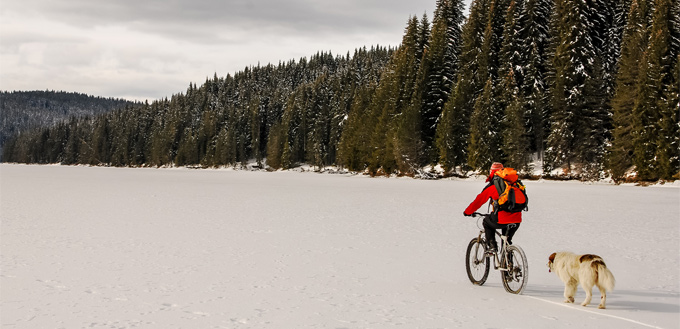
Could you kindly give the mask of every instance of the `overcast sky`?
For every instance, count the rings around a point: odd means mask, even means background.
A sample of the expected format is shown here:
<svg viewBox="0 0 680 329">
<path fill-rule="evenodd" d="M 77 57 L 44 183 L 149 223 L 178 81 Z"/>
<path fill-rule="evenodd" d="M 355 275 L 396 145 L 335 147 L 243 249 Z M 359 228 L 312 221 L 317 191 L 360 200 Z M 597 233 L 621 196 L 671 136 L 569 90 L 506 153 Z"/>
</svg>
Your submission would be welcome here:
<svg viewBox="0 0 680 329">
<path fill-rule="evenodd" d="M 89 95 L 151 101 L 185 91 L 191 81 L 200 84 L 215 74 L 222 76 L 239 71 L 250 65 L 274 63 L 307 57 L 319 51 L 331 51 L 334 55 L 352 53 L 355 48 L 377 44 L 395 46 L 400 43 L 409 16 L 415 15 L 420 18 L 425 13 L 432 19 L 436 0 L 167 0 L 3 0 L 0 6 L 0 90 L 50 90 L 85 93 Z M 466 0 L 466 14 L 471 0 Z"/>
</svg>

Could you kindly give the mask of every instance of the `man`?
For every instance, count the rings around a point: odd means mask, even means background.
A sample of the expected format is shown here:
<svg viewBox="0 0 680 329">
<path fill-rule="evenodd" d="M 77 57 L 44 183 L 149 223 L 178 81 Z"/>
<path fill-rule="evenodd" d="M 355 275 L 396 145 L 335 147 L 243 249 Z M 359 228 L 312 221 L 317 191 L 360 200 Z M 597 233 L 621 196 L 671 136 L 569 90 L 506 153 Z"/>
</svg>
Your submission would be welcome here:
<svg viewBox="0 0 680 329">
<path fill-rule="evenodd" d="M 495 209 L 493 212 L 484 218 L 483 223 L 488 250 L 494 253 L 497 249 L 497 244 L 495 234 L 496 229 L 501 229 L 503 234 L 508 236 L 508 243 L 511 244 L 512 238 L 519 227 L 522 220 L 521 212 L 511 212 Z M 490 199 L 497 201 L 499 198 L 499 194 L 493 180 L 503 179 L 494 174 L 498 171 L 503 170 L 503 164 L 496 162 L 490 167 L 490 174 L 486 181 L 488 184 L 469 206 L 464 211 L 464 216 L 470 216 Z"/>
</svg>

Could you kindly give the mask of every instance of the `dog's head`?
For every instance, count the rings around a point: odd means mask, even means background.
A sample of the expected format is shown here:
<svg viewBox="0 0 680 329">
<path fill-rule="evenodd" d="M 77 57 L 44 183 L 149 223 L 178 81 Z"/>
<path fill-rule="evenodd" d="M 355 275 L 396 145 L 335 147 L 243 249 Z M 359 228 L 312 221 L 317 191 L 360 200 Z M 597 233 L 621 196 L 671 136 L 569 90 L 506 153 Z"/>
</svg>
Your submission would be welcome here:
<svg viewBox="0 0 680 329">
<path fill-rule="evenodd" d="M 550 273 L 553 269 L 553 265 L 556 255 L 556 253 L 552 253 L 549 257 L 549 261 L 548 261 L 547 265 L 549 269 L 549 271 Z"/>
</svg>

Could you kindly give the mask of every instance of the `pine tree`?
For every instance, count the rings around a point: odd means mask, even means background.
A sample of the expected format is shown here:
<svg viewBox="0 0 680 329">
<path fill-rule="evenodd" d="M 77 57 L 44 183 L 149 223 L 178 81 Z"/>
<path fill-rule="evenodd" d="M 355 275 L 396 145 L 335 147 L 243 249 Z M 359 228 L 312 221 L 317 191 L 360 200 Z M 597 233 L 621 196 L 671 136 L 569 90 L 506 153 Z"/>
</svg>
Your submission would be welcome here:
<svg viewBox="0 0 680 329">
<path fill-rule="evenodd" d="M 418 66 L 422 65 L 423 58 L 429 47 L 431 36 L 431 26 L 430 21 L 426 13 L 424 13 L 420 21 L 420 24 L 418 28 L 418 36 L 416 42 L 416 46 L 415 59 Z"/>
<path fill-rule="evenodd" d="M 309 110 L 310 131 L 307 144 L 307 158 L 309 163 L 319 168 L 326 166 L 328 164 L 330 128 L 330 103 L 331 99 L 327 76 L 323 75 L 317 79 L 311 87 L 310 94 L 310 99 L 308 105 Z"/>
<path fill-rule="evenodd" d="M 523 52 L 526 48 L 524 37 L 522 33 L 522 21 L 524 18 L 522 15 L 523 5 L 522 7 L 523 0 L 512 0 L 509 5 L 506 12 L 505 23 L 503 30 L 502 41 L 499 54 L 500 64 L 498 71 L 499 80 L 503 81 L 507 80 L 508 74 L 512 74 L 514 81 L 513 86 L 522 85 L 524 70 L 526 66 Z"/>
<path fill-rule="evenodd" d="M 616 89 L 612 104 L 613 117 L 612 140 L 607 163 L 612 176 L 616 180 L 622 179 L 627 171 L 633 164 L 633 138 L 632 133 L 634 129 L 633 110 L 638 93 L 638 84 L 641 76 L 640 69 L 640 59 L 648 46 L 649 30 L 651 23 L 651 10 L 648 0 L 633 0 L 629 12 L 626 26 L 624 30 L 621 49 L 621 54 L 616 82 Z"/>
<path fill-rule="evenodd" d="M 370 154 L 368 162 L 368 166 L 369 172 L 373 175 L 378 174 L 381 168 L 384 173 L 391 174 L 396 167 L 393 149 L 394 136 L 392 134 L 392 118 L 396 115 L 398 86 L 398 82 L 396 78 L 396 74 L 387 74 L 392 70 L 388 70 L 385 74 L 376 90 L 376 94 L 371 105 L 371 121 L 377 123 L 371 128 L 370 143 Z M 392 67 L 396 64 L 392 63 L 387 66 Z M 395 56 L 402 53 L 398 51 Z"/>
<path fill-rule="evenodd" d="M 250 136 L 251 138 L 250 145 L 252 145 L 252 155 L 257 163 L 258 166 L 261 166 L 263 158 L 263 153 L 260 146 L 262 138 L 262 122 L 263 122 L 261 117 L 263 113 L 262 106 L 260 98 L 256 96 L 257 97 L 252 97 L 251 102 L 249 106 L 250 117 L 251 129 Z"/>
<path fill-rule="evenodd" d="M 284 131 L 282 125 L 279 123 L 275 123 L 270 130 L 268 139 L 266 164 L 270 167 L 276 169 L 282 168 L 283 164 L 282 158 L 283 152 L 284 140 Z"/>
<path fill-rule="evenodd" d="M 420 68 L 416 92 L 414 105 L 419 106 L 422 118 L 422 137 L 429 161 L 435 161 L 434 145 L 436 130 L 444 105 L 449 99 L 454 79 L 458 69 L 459 52 L 461 40 L 461 26 L 463 18 L 463 5 L 461 0 L 438 0 L 427 51 L 424 54 L 423 62 Z"/>
<path fill-rule="evenodd" d="M 421 137 L 421 132 L 419 128 L 421 127 L 421 117 L 416 105 L 411 105 L 406 108 L 398 118 L 396 124 L 394 149 L 393 149 L 398 171 L 404 174 L 411 175 L 415 174 L 423 163 L 425 158 L 424 151 L 424 143 Z"/>
<path fill-rule="evenodd" d="M 673 66 L 678 54 L 671 54 L 671 35 L 673 28 L 672 22 L 673 0 L 660 0 L 655 2 L 655 8 L 650 36 L 650 42 L 644 57 L 646 64 L 643 69 L 644 75 L 641 80 L 640 87 L 640 92 L 634 108 L 634 118 L 639 124 L 634 131 L 634 160 L 639 178 L 644 180 L 669 179 L 674 175 L 677 169 L 672 162 L 677 156 L 677 148 L 672 147 L 675 137 L 668 134 L 677 133 L 677 108 L 669 104 L 669 95 L 668 89 L 673 83 L 674 77 Z"/>
<path fill-rule="evenodd" d="M 107 117 L 101 117 L 100 119 L 95 121 L 95 128 L 92 142 L 93 152 L 92 157 L 89 161 L 89 164 L 95 165 L 102 164 L 108 164 L 110 161 L 110 139 L 109 135 L 110 131 L 109 126 L 109 121 Z"/>
<path fill-rule="evenodd" d="M 495 80 L 498 79 L 498 70 L 500 67 L 499 61 L 501 48 L 503 41 L 503 35 L 507 10 L 509 0 L 491 0 L 482 41 L 481 50 L 479 56 L 479 76 L 484 82 L 490 77 Z"/>
<path fill-rule="evenodd" d="M 497 103 L 494 97 L 495 92 L 491 76 L 487 81 L 483 92 L 477 100 L 470 121 L 470 140 L 468 148 L 468 165 L 475 170 L 483 170 L 489 168 L 494 161 L 498 161 L 502 156 L 500 153 L 500 148 L 502 141 L 502 136 L 500 131 L 502 114 L 497 111 Z"/>
<path fill-rule="evenodd" d="M 618 56 L 620 49 L 619 37 L 614 34 L 617 28 L 614 24 L 615 12 L 615 4 L 608 0 L 592 0 L 587 7 L 587 19 L 590 26 L 589 34 L 593 44 L 594 52 L 594 57 L 590 63 L 589 74 L 590 78 L 585 81 L 584 90 L 585 107 L 578 119 L 578 123 L 580 140 L 579 149 L 576 155 L 579 160 L 582 178 L 591 180 L 598 179 L 600 173 L 604 167 L 605 144 L 609 144 L 610 136 L 610 123 L 611 108 L 609 102 L 614 92 L 613 84 Z"/>
<path fill-rule="evenodd" d="M 351 104 L 349 112 L 338 148 L 338 156 L 339 164 L 353 171 L 362 171 L 369 165 L 371 151 L 369 143 L 372 131 L 376 124 L 370 110 L 373 95 L 375 91 L 375 85 L 371 84 L 358 88 L 356 96 Z"/>
<path fill-rule="evenodd" d="M 531 157 L 530 148 L 531 144 L 528 137 L 532 126 L 528 103 L 519 86 L 524 84 L 525 71 L 531 66 L 527 63 L 529 50 L 525 39 L 524 22 L 527 19 L 522 1 L 512 0 L 507 11 L 500 55 L 499 82 L 500 88 L 497 88 L 497 109 L 503 114 L 498 132 L 502 137 L 501 147 L 497 152 L 496 161 L 503 161 L 505 165 L 521 171 L 528 171 L 529 163 Z"/>
<path fill-rule="evenodd" d="M 479 77 L 486 80 L 484 90 L 480 98 L 476 100 L 473 113 L 470 119 L 470 139 L 468 149 L 468 164 L 474 169 L 485 169 L 494 161 L 500 161 L 503 155 L 500 150 L 502 134 L 501 122 L 505 109 L 505 104 L 501 102 L 501 98 L 499 95 L 507 92 L 496 87 L 500 81 L 498 77 L 503 36 L 508 7 L 505 0 L 492 0 L 487 19 L 479 59 Z M 514 9 L 509 16 L 513 17 Z M 507 45 L 512 41 L 508 40 Z"/>
<path fill-rule="evenodd" d="M 580 129 L 587 129 L 589 125 L 583 125 L 583 120 L 593 117 L 599 117 L 587 113 L 589 108 L 589 98 L 595 94 L 594 90 L 586 88 L 586 82 L 596 76 L 593 67 L 596 61 L 597 53 L 593 42 L 592 33 L 593 26 L 588 20 L 589 4 L 585 2 L 565 0 L 557 0 L 555 8 L 553 33 L 554 37 L 554 55 L 551 62 L 551 74 L 553 79 L 551 89 L 552 126 L 548 140 L 548 159 L 551 163 L 550 167 L 563 167 L 569 172 L 572 165 L 582 166 L 588 159 L 583 158 L 583 149 L 582 138 L 587 138 L 591 136 L 590 131 L 586 134 Z"/>
<path fill-rule="evenodd" d="M 676 55 L 674 61 L 672 70 L 673 78 L 664 92 L 664 96 L 658 100 L 658 105 L 661 113 L 659 124 L 659 136 L 658 147 L 656 156 L 658 163 L 658 176 L 662 179 L 680 179 L 680 82 L 680 67 L 678 63 L 680 60 L 680 56 Z"/>
<path fill-rule="evenodd" d="M 514 168 L 519 172 L 530 172 L 529 163 L 531 159 L 529 136 L 526 128 L 527 124 L 527 118 L 526 103 L 519 95 L 519 89 L 515 84 L 513 72 L 511 70 L 505 78 L 504 85 L 507 89 L 505 116 L 503 124 L 504 126 L 502 138 L 502 148 L 505 154 L 504 166 Z"/>
<path fill-rule="evenodd" d="M 603 170 L 605 150 L 606 145 L 609 139 L 609 130 L 607 129 L 610 123 L 609 114 L 610 112 L 606 103 L 607 88 L 606 75 L 603 71 L 607 68 L 597 56 L 593 62 L 592 77 L 585 81 L 584 88 L 586 92 L 584 96 L 585 106 L 577 120 L 579 146 L 576 155 L 579 160 L 579 169 L 582 179 L 593 180 L 601 179 L 600 174 Z"/>
<path fill-rule="evenodd" d="M 394 53 L 392 60 L 384 73 L 376 92 L 374 111 L 379 114 L 376 126 L 371 139 L 373 154 L 369 167 L 370 171 L 375 174 L 382 168 L 382 172 L 389 175 L 397 170 L 397 156 L 403 159 L 411 157 L 399 155 L 395 156 L 395 149 L 400 150 L 410 149 L 410 146 L 400 145 L 394 145 L 400 143 L 405 143 L 413 138 L 404 136 L 397 136 L 396 132 L 403 120 L 396 120 L 411 103 L 413 92 L 416 82 L 418 67 L 414 56 L 418 51 L 418 20 L 415 16 L 409 20 L 400 48 Z M 419 127 L 411 131 L 415 133 L 420 131 Z"/>
<path fill-rule="evenodd" d="M 529 118 L 529 125 L 527 129 L 530 139 L 531 150 L 536 152 L 542 157 L 548 133 L 548 123 L 549 115 L 548 104 L 546 95 L 548 87 L 546 79 L 548 57 L 547 52 L 550 28 L 550 14 L 553 9 L 553 0 L 527 0 L 522 13 L 523 18 L 520 22 L 522 27 L 521 38 L 524 42 L 524 47 L 522 52 L 525 56 L 526 66 L 523 73 L 523 82 L 519 84 Z"/>
<path fill-rule="evenodd" d="M 467 151 L 468 147 L 470 118 L 475 100 L 484 87 L 487 76 L 481 77 L 479 73 L 479 57 L 482 46 L 481 38 L 487 23 L 487 9 L 489 5 L 489 0 L 477 0 L 472 3 L 468 19 L 462 28 L 461 45 L 458 76 L 449 99 L 445 104 L 436 134 L 436 142 L 441 164 L 447 174 L 459 165 L 464 171 L 467 160 Z"/>
<path fill-rule="evenodd" d="M 670 22 L 669 20 L 670 28 L 670 42 L 669 46 L 670 50 L 670 54 L 675 55 L 680 54 L 680 2 L 674 0 L 671 4 Z M 676 58 L 672 59 L 677 62 L 677 56 L 673 56 Z"/>
<path fill-rule="evenodd" d="M 226 154 L 227 146 L 227 135 L 226 126 L 222 126 L 220 129 L 215 141 L 214 162 L 213 160 L 212 166 L 217 167 L 221 167 L 227 164 Z"/>
<path fill-rule="evenodd" d="M 605 61 L 605 80 L 608 100 L 612 100 L 616 93 L 616 81 L 619 68 L 619 63 L 621 55 L 624 33 L 627 23 L 628 16 L 631 6 L 632 0 L 615 0 L 611 3 L 607 3 L 610 7 L 610 27 L 604 34 L 604 52 L 603 56 Z"/>
</svg>

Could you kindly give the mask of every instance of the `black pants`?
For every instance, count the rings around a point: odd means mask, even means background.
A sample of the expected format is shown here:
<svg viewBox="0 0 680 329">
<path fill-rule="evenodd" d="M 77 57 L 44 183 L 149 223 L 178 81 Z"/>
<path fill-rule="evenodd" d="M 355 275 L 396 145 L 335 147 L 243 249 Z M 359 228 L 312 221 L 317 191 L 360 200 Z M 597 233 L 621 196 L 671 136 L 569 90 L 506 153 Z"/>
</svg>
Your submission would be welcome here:
<svg viewBox="0 0 680 329">
<path fill-rule="evenodd" d="M 485 232 L 486 241 L 497 247 L 495 232 L 497 229 L 501 229 L 502 235 L 508 235 L 508 243 L 512 245 L 512 238 L 519 227 L 521 223 L 505 224 L 499 224 L 497 214 L 490 214 L 489 216 L 485 217 L 483 221 L 483 225 Z"/>
</svg>

